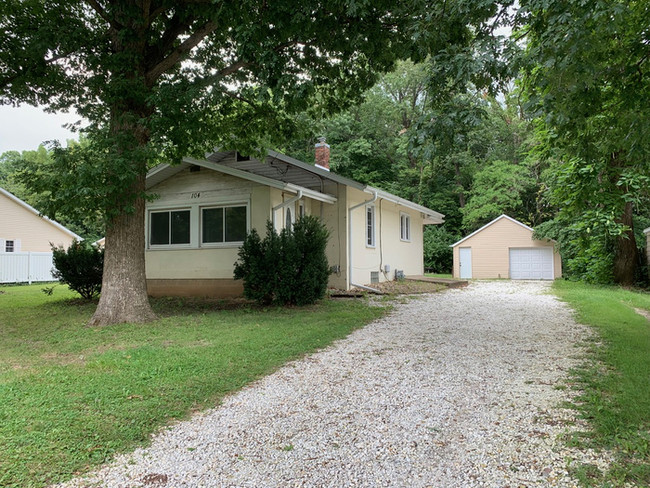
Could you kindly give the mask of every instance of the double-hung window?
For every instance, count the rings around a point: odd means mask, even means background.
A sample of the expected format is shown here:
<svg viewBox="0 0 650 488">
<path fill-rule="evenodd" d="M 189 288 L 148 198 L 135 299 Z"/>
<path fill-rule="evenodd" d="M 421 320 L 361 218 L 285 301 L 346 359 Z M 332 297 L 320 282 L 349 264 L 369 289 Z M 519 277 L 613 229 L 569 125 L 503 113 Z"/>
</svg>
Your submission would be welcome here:
<svg viewBox="0 0 650 488">
<path fill-rule="evenodd" d="M 5 252 L 7 253 L 11 253 L 15 252 L 15 244 L 14 240 L 6 240 L 5 243 Z"/>
<path fill-rule="evenodd" d="M 371 247 L 375 247 L 375 207 L 369 204 L 366 208 L 366 246 Z"/>
<path fill-rule="evenodd" d="M 207 244 L 234 243 L 243 242 L 246 236 L 247 230 L 247 209 L 246 205 L 240 205 L 236 206 L 224 206 L 204 208 L 201 209 L 201 244 Z"/>
<path fill-rule="evenodd" d="M 410 217 L 407 213 L 400 213 L 400 239 L 403 241 L 409 241 L 411 240 Z"/>
<path fill-rule="evenodd" d="M 186 245 L 190 244 L 190 209 L 184 209 L 182 210 L 154 211 L 150 213 L 150 239 L 149 241 L 151 245 Z"/>
</svg>

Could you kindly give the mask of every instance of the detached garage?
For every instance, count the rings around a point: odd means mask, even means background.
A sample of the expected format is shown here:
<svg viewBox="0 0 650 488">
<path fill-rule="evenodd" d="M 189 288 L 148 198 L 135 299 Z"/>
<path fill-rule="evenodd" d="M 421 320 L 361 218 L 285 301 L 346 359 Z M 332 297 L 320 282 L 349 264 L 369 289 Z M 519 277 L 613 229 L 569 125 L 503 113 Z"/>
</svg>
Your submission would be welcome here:
<svg viewBox="0 0 650 488">
<path fill-rule="evenodd" d="M 488 279 L 499 278 L 522 279 L 541 279 L 552 280 L 562 276 L 560 255 L 555 249 L 553 240 L 533 240 L 533 229 L 507 215 L 502 215 L 451 246 L 453 250 L 453 277 L 464 279 Z"/>
</svg>

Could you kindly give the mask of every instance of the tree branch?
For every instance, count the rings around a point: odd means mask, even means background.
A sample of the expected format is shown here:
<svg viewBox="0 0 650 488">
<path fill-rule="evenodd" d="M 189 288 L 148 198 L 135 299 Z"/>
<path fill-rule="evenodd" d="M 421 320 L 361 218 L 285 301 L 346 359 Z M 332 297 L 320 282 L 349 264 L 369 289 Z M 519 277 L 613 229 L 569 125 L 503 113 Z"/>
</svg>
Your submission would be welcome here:
<svg viewBox="0 0 650 488">
<path fill-rule="evenodd" d="M 150 69 L 145 76 L 146 85 L 150 86 L 164 73 L 177 64 L 181 60 L 208 35 L 218 27 L 217 22 L 209 21 L 192 34 L 167 56 Z"/>
<path fill-rule="evenodd" d="M 98 15 L 108 23 L 110 27 L 116 30 L 120 30 L 121 25 L 109 16 L 103 7 L 95 0 L 84 0 Z"/>
</svg>

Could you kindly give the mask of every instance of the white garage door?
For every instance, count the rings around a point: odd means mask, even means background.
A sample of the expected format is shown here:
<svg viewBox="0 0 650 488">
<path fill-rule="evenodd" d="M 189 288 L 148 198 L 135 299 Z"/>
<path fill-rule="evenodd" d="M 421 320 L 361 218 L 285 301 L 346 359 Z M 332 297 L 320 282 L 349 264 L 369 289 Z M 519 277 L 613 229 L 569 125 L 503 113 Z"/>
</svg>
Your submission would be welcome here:
<svg viewBox="0 0 650 488">
<path fill-rule="evenodd" d="M 510 279 L 544 279 L 553 280 L 553 248 L 549 247 L 540 247 L 538 248 L 518 248 L 510 249 Z"/>
</svg>

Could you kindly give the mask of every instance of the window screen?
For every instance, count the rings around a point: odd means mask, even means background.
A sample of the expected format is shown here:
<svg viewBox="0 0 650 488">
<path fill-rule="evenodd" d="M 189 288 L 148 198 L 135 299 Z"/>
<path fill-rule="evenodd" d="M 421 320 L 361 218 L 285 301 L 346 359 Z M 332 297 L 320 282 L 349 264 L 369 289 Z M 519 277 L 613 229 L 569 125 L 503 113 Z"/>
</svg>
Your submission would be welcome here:
<svg viewBox="0 0 650 488">
<path fill-rule="evenodd" d="M 407 214 L 400 214 L 400 236 L 401 240 L 410 241 L 410 216 Z"/>
<path fill-rule="evenodd" d="M 150 245 L 186 244 L 190 243 L 190 210 L 175 211 L 153 212 L 150 215 Z"/>
<path fill-rule="evenodd" d="M 366 209 L 366 245 L 371 247 L 375 246 L 375 232 L 374 228 L 375 224 L 375 208 L 372 206 L 367 206 Z"/>
<path fill-rule="evenodd" d="M 206 244 L 211 243 L 236 242 L 240 242 L 245 239 L 247 230 L 247 206 L 234 206 L 232 207 L 226 207 L 208 208 L 202 209 L 202 243 Z"/>
</svg>

